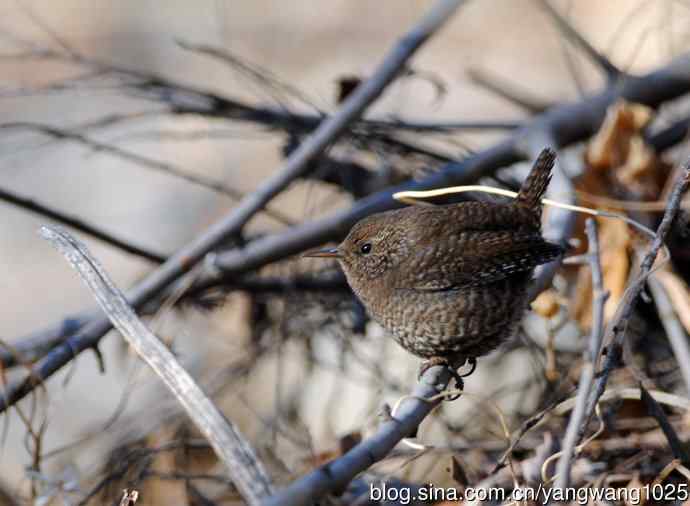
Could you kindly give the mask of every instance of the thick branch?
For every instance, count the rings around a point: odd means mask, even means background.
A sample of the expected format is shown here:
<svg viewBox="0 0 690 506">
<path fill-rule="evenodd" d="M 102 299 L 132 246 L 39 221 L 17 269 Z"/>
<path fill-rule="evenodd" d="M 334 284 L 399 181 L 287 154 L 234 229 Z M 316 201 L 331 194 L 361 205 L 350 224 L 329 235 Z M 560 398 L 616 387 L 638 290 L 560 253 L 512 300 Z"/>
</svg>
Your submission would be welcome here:
<svg viewBox="0 0 690 506">
<path fill-rule="evenodd" d="M 358 220 L 372 213 L 395 208 L 401 205 L 391 197 L 396 191 L 435 188 L 469 183 L 522 159 L 525 154 L 518 146 L 526 139 L 534 139 L 534 131 L 552 132 L 554 147 L 562 147 L 583 140 L 593 134 L 600 124 L 609 105 L 622 98 L 655 107 L 690 91 L 690 53 L 676 59 L 666 66 L 644 76 L 626 78 L 615 87 L 609 87 L 600 93 L 570 104 L 558 105 L 533 118 L 504 141 L 474 154 L 459 162 L 447 164 L 436 173 L 420 181 L 410 182 L 377 193 L 356 202 L 352 207 L 323 218 L 295 226 L 284 232 L 254 240 L 245 247 L 219 255 L 217 263 L 227 277 L 239 275 L 330 241 L 341 239 Z M 28 350 L 34 346 L 46 350 L 69 335 L 61 322 L 24 338 L 16 347 Z M 665 149 L 684 139 L 688 122 L 684 120 L 651 137 L 650 141 L 658 149 Z M 0 348 L 0 360 L 3 364 L 14 363 L 12 357 Z M 22 346 L 27 339 L 32 345 Z"/>
<path fill-rule="evenodd" d="M 252 447 L 235 425 L 222 414 L 170 351 L 144 324 L 129 305 L 121 291 L 116 287 L 100 264 L 90 253 L 84 245 L 62 230 L 43 227 L 41 232 L 65 257 L 79 274 L 110 320 L 141 357 L 163 381 L 182 406 L 189 417 L 210 443 L 219 459 L 225 464 L 234 483 L 249 505 L 259 504 L 262 498 L 272 493 L 273 488 L 268 475 Z"/>
<path fill-rule="evenodd" d="M 299 479 L 263 502 L 263 506 L 287 506 L 308 504 L 330 493 L 337 493 L 343 490 L 348 483 L 360 473 L 382 459 L 404 438 L 413 434 L 421 422 L 439 403 L 440 399 L 429 401 L 425 400 L 437 395 L 445 389 L 450 379 L 450 372 L 445 367 L 435 366 L 427 370 L 412 393 L 412 397 L 402 403 L 396 417 L 385 419 L 379 426 L 375 434 L 360 443 L 344 455 Z"/>
</svg>

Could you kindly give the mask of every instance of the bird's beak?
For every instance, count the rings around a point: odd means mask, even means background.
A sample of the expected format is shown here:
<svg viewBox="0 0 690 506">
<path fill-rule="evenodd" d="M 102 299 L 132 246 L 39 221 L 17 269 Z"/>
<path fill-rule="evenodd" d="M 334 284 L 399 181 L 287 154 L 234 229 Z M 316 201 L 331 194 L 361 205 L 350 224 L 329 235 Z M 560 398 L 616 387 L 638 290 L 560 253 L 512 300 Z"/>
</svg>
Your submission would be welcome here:
<svg viewBox="0 0 690 506">
<path fill-rule="evenodd" d="M 327 249 L 314 250 L 303 254 L 304 257 L 315 257 L 336 258 L 340 258 L 341 256 L 340 252 L 339 252 L 338 248 L 325 248 Z"/>
</svg>

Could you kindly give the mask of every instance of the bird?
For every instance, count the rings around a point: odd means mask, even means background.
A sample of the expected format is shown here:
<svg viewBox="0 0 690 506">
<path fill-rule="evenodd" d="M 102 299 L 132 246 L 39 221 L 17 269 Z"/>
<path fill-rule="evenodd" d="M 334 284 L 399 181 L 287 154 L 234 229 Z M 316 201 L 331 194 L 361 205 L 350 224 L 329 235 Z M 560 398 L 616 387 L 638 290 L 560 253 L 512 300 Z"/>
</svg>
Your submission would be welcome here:
<svg viewBox="0 0 690 506">
<path fill-rule="evenodd" d="M 433 365 L 446 365 L 455 375 L 456 382 L 462 382 L 456 370 L 466 363 L 476 368 L 476 359 L 493 351 L 515 335 L 529 303 L 527 291 L 536 266 L 558 259 L 565 252 L 562 246 L 545 240 L 541 234 L 542 197 L 548 186 L 555 161 L 555 152 L 547 147 L 539 155 L 514 200 L 507 202 L 467 202 L 436 206 L 414 206 L 373 214 L 356 223 L 337 247 L 308 252 L 305 256 L 337 259 L 350 286 L 372 316 L 406 350 L 423 359 L 419 375 Z"/>
</svg>

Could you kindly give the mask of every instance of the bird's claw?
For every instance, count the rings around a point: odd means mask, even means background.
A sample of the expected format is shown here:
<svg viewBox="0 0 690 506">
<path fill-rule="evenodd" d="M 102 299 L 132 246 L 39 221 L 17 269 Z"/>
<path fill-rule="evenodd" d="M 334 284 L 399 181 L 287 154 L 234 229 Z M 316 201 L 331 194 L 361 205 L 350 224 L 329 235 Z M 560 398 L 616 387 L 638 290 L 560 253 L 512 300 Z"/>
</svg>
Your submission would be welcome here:
<svg viewBox="0 0 690 506">
<path fill-rule="evenodd" d="M 462 375 L 458 373 L 457 366 L 453 366 L 448 359 L 441 357 L 432 357 L 421 364 L 418 376 L 419 380 L 428 369 L 434 366 L 441 365 L 446 367 L 455 383 L 453 390 L 464 390 L 464 382 L 463 378 L 472 374 L 476 368 L 476 358 L 468 358 L 465 362 L 470 364 L 470 370 Z M 443 400 L 450 401 L 456 400 L 462 395 L 458 393 L 447 397 Z"/>
</svg>

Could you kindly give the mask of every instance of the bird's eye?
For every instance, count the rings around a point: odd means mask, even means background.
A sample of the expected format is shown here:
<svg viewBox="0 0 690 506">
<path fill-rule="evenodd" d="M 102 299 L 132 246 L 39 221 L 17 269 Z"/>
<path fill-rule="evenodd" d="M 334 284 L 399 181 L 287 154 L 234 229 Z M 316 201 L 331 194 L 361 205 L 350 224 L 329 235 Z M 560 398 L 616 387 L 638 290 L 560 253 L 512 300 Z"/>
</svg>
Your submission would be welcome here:
<svg viewBox="0 0 690 506">
<path fill-rule="evenodd" d="M 360 249 L 363 254 L 367 254 L 371 252 L 372 246 L 370 243 L 366 243 L 362 245 Z"/>
</svg>

